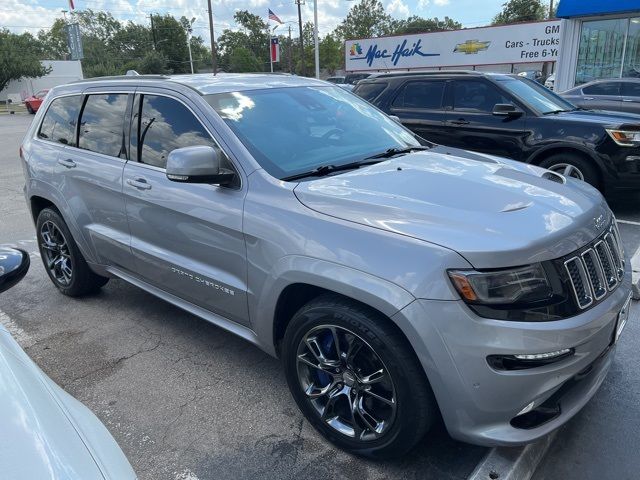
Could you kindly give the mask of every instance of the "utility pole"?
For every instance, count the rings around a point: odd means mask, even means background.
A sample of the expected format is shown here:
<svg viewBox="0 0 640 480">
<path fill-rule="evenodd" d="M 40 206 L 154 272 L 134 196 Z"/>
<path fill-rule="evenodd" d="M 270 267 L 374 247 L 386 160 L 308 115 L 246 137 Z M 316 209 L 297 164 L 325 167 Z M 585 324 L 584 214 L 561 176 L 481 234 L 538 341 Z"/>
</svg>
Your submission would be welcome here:
<svg viewBox="0 0 640 480">
<path fill-rule="evenodd" d="M 150 14 L 150 18 L 151 28 L 152 38 L 154 50 L 157 50 L 157 46 L 156 35 L 155 31 L 154 24 L 153 14 Z"/>
<path fill-rule="evenodd" d="M 294 0 L 297 5 L 298 14 L 299 32 L 300 55 L 301 63 L 301 69 L 300 74 L 305 77 L 306 72 L 304 54 L 303 31 L 302 19 L 301 14 L 301 4 L 304 4 L 304 0 Z"/>
<path fill-rule="evenodd" d="M 211 0 L 207 0 L 208 4 L 208 11 L 211 42 L 212 67 L 213 71 L 213 75 L 216 75 L 217 71 L 217 66 L 216 49 L 214 39 L 213 16 Z"/>
<path fill-rule="evenodd" d="M 192 26 L 196 19 L 195 20 L 195 16 L 191 21 L 187 30 L 187 42 L 189 55 L 191 74 L 194 74 L 193 60 L 192 56 L 191 43 Z"/>
<path fill-rule="evenodd" d="M 292 45 L 291 30 L 291 26 L 289 23 L 288 28 L 288 36 L 289 40 L 288 47 L 288 57 L 289 73 L 291 74 L 293 73 L 292 66 Z"/>
</svg>

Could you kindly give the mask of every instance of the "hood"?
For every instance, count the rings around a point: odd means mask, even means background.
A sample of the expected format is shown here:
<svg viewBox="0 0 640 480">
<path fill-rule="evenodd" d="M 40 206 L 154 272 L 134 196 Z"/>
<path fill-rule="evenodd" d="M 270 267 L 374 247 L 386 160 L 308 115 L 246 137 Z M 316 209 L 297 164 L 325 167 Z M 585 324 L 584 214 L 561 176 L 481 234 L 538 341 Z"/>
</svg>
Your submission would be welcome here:
<svg viewBox="0 0 640 480">
<path fill-rule="evenodd" d="M 6 331 L 0 331 L 0 421 L 3 431 L 0 441 L 0 461 L 5 478 L 31 478 L 36 479 L 63 478 L 68 479 L 103 478 L 101 472 L 74 428 L 52 396 L 39 371 L 31 362 L 23 358 L 24 354 Z"/>
<path fill-rule="evenodd" d="M 613 126 L 630 125 L 640 127 L 640 115 L 632 113 L 607 111 L 601 110 L 574 110 L 576 111 L 561 112 L 557 114 L 552 114 L 545 116 L 549 118 L 559 118 L 568 120 L 601 125 L 609 125 Z"/>
<path fill-rule="evenodd" d="M 612 215 L 600 193 L 583 182 L 568 180 L 566 185 L 544 169 L 507 160 L 496 161 L 494 157 L 441 147 L 431 150 L 407 155 L 346 173 L 300 183 L 293 189 L 299 201 L 311 209 L 334 217 L 430 242 L 456 251 L 462 255 L 476 268 L 489 268 L 514 266 L 561 257 L 577 249 L 597 236 L 610 221 Z"/>
</svg>

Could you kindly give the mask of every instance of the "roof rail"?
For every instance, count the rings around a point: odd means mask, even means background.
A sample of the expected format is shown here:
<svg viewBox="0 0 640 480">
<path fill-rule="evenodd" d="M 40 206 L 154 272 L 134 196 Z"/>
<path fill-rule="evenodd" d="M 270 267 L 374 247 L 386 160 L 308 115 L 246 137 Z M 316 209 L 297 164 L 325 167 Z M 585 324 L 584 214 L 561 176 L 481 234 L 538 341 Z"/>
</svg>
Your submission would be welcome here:
<svg viewBox="0 0 640 480">
<path fill-rule="evenodd" d="M 368 79 L 385 78 L 407 76 L 419 76 L 442 75 L 447 75 L 451 74 L 460 75 L 475 75 L 479 76 L 485 74 L 482 72 L 471 70 L 440 70 L 436 71 L 414 71 L 392 72 L 388 72 L 374 73 Z"/>
</svg>

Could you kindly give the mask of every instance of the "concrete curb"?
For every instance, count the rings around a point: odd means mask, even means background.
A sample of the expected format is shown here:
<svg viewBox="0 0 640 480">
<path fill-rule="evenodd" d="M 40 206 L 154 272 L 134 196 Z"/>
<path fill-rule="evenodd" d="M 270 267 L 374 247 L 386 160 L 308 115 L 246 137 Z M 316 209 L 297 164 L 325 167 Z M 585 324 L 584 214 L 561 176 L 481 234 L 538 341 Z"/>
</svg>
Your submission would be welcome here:
<svg viewBox="0 0 640 480">
<path fill-rule="evenodd" d="M 636 300 L 640 300 L 640 247 L 632 257 L 630 262 L 632 270 L 632 278 L 633 298 Z"/>
<path fill-rule="evenodd" d="M 478 465 L 467 480 L 529 480 L 535 472 L 537 467 L 555 438 L 557 432 L 556 430 L 542 439 L 534 443 L 521 447 L 500 447 L 492 448 L 487 455 Z"/>
</svg>

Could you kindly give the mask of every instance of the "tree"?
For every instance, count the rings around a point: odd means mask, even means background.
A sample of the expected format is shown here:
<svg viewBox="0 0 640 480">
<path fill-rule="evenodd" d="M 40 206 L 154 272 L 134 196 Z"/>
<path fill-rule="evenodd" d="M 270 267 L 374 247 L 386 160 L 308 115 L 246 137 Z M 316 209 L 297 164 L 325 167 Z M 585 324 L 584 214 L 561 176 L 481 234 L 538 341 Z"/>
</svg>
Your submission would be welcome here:
<svg viewBox="0 0 640 480">
<path fill-rule="evenodd" d="M 393 29 L 393 19 L 385 11 L 383 4 L 378 0 L 362 0 L 352 7 L 348 13 L 346 18 L 336 27 L 334 34 L 341 40 L 345 40 L 357 38 L 366 38 L 390 34 Z"/>
<path fill-rule="evenodd" d="M 493 18 L 493 25 L 511 24 L 512 23 L 543 20 L 547 17 L 547 7 L 542 4 L 540 0 L 510 0 L 505 3 L 504 2 L 502 11 Z"/>
<path fill-rule="evenodd" d="M 256 71 L 264 71 L 269 62 L 269 36 L 267 32 L 267 25 L 259 16 L 252 14 L 244 10 L 234 13 L 234 20 L 242 29 L 235 31 L 226 28 L 218 38 L 218 44 L 220 48 L 220 66 L 224 69 L 231 69 L 231 55 L 238 49 L 245 49 L 249 51 L 254 59 L 258 62 L 259 66 Z M 245 56 L 244 51 L 240 54 L 236 56 L 236 60 Z"/>
<path fill-rule="evenodd" d="M 249 49 L 242 47 L 237 47 L 229 54 L 229 71 L 241 73 L 242 72 L 254 72 L 263 70 L 262 69 L 261 61 L 260 63 Z"/>
<path fill-rule="evenodd" d="M 162 74 L 167 73 L 167 60 L 162 53 L 155 51 L 149 51 L 140 61 L 137 65 L 137 69 L 138 73 L 145 74 Z"/>
<path fill-rule="evenodd" d="M 322 38 L 319 44 L 320 66 L 328 71 L 330 75 L 334 75 L 335 71 L 342 67 L 344 60 L 344 44 L 332 34 L 329 34 Z"/>
<path fill-rule="evenodd" d="M 462 24 L 446 16 L 441 20 L 436 17 L 432 18 L 424 18 L 415 15 L 403 20 L 394 20 L 393 27 L 393 34 L 405 34 L 422 33 L 446 30 L 457 30 L 462 28 Z"/>
<path fill-rule="evenodd" d="M 169 14 L 161 16 L 159 15 L 154 15 L 154 26 L 156 41 L 156 50 L 166 57 L 167 64 L 173 73 L 190 73 L 189 58 L 187 40 L 187 33 L 182 23 Z"/>
<path fill-rule="evenodd" d="M 31 34 L 27 33 L 18 35 L 13 33 L 6 29 L 0 29 L 0 92 L 4 89 L 11 80 L 16 80 L 22 77 L 28 77 L 35 78 L 43 76 L 50 71 L 40 63 L 41 50 L 35 38 Z"/>
</svg>

